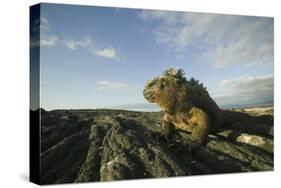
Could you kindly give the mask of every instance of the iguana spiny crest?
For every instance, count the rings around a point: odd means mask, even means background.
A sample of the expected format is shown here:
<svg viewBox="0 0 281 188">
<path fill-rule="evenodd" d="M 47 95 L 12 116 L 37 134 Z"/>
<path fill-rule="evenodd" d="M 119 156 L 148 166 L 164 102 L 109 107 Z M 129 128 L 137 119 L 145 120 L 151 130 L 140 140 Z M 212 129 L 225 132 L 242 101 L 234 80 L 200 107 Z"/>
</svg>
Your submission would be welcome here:
<svg viewBox="0 0 281 188">
<path fill-rule="evenodd" d="M 172 111 L 177 102 L 184 102 L 187 98 L 189 94 L 189 98 L 194 98 L 194 94 L 202 97 L 209 94 L 203 84 L 193 78 L 188 80 L 184 77 L 185 73 L 182 69 L 170 68 L 165 70 L 161 76 L 153 78 L 152 80 L 148 80 L 145 87 L 143 92 L 145 99 L 152 103 L 156 103 L 165 111 Z"/>
<path fill-rule="evenodd" d="M 158 104 L 163 111 L 164 109 L 165 115 L 163 118 L 163 124 L 164 128 L 168 126 L 174 127 L 183 131 L 190 132 L 194 141 L 197 145 L 201 145 L 204 141 L 207 134 L 210 130 L 215 130 L 219 128 L 223 125 L 223 119 L 222 114 L 219 108 L 209 95 L 207 89 L 199 81 L 192 78 L 188 81 L 184 76 L 185 72 L 181 69 L 170 68 L 165 70 L 162 75 L 151 80 L 147 81 L 143 94 L 147 101 Z"/>
</svg>

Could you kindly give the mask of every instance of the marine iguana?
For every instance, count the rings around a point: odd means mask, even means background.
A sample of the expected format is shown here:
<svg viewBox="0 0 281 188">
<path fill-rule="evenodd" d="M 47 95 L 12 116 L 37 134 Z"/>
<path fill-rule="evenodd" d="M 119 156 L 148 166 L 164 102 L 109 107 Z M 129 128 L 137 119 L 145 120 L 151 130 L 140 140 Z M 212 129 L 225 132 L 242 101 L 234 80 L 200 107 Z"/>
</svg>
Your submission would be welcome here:
<svg viewBox="0 0 281 188">
<path fill-rule="evenodd" d="M 193 78 L 187 80 L 184 76 L 185 72 L 181 69 L 170 68 L 165 70 L 161 76 L 148 80 L 143 91 L 144 98 L 151 103 L 155 103 L 159 105 L 161 109 L 165 112 L 162 125 L 163 131 L 162 133 L 166 138 L 172 135 L 176 129 L 192 134 L 189 138 L 182 141 L 184 145 L 188 145 L 192 148 L 196 148 L 204 144 L 208 133 L 216 130 L 223 126 L 224 121 L 222 113 L 220 109 L 213 99 L 210 96 L 206 88 L 203 84 Z"/>
</svg>

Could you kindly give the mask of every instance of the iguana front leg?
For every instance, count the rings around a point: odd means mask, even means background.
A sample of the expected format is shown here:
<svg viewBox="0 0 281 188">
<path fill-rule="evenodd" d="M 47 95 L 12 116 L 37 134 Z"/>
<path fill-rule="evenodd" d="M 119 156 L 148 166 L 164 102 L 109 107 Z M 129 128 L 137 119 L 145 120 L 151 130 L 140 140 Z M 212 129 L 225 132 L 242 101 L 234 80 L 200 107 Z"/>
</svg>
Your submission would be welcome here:
<svg viewBox="0 0 281 188">
<path fill-rule="evenodd" d="M 202 110 L 198 108 L 194 107 L 188 111 L 187 116 L 187 122 L 190 126 L 192 128 L 191 135 L 188 137 L 183 139 L 183 144 L 188 146 L 192 148 L 196 148 L 200 146 L 205 142 L 208 132 L 210 124 L 210 121 L 208 115 Z"/>
<path fill-rule="evenodd" d="M 162 126 L 162 130 L 161 135 L 162 136 L 167 140 L 170 140 L 175 131 L 175 128 L 173 124 L 172 123 L 171 119 L 170 119 L 168 114 L 165 114 L 163 118 Z"/>
</svg>

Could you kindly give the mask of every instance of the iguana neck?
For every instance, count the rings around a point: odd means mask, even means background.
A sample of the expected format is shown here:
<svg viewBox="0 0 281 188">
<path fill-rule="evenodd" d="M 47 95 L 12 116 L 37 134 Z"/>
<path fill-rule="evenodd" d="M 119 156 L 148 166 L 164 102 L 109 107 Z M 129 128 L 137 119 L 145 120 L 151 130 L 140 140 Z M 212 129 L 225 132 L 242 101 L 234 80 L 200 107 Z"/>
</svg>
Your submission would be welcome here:
<svg viewBox="0 0 281 188">
<path fill-rule="evenodd" d="M 163 97 L 159 104 L 161 108 L 165 111 L 165 113 L 171 114 L 175 114 L 173 113 L 175 112 L 178 105 L 178 101 L 177 98 L 178 100 L 177 92 L 173 91 L 169 92 L 167 92 L 167 94 L 163 96 Z"/>
</svg>

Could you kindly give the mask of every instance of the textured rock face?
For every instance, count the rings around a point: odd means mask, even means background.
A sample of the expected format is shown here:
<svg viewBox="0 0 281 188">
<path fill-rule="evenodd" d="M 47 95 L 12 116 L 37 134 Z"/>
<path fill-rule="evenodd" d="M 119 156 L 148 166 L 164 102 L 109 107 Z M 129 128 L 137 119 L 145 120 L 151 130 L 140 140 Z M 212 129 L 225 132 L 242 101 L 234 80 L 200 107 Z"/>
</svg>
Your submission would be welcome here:
<svg viewBox="0 0 281 188">
<path fill-rule="evenodd" d="M 208 136 L 207 143 L 192 153 L 188 149 L 175 141 L 181 137 L 189 137 L 188 133 L 178 132 L 168 141 L 159 136 L 161 131 L 160 123 L 163 115 L 163 112 L 138 112 L 114 110 L 57 110 L 53 111 L 47 111 L 42 114 L 41 157 L 41 184 L 48 184 L 77 182 L 100 181 L 108 181 L 130 179 L 165 177 L 234 172 L 263 171 L 273 170 L 273 119 L 272 115 L 252 116 L 242 112 L 224 111 L 227 126 L 216 133 Z"/>
</svg>

